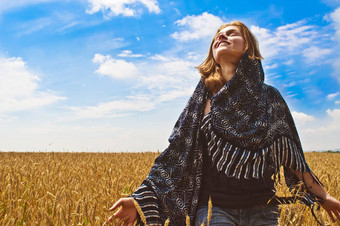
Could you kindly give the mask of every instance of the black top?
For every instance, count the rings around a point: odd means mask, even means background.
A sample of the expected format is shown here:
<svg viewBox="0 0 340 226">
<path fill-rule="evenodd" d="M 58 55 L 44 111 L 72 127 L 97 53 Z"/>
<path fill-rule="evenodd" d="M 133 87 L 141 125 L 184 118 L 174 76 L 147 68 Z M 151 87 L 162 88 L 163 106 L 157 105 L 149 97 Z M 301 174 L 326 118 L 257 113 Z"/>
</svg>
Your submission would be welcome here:
<svg viewBox="0 0 340 226">
<path fill-rule="evenodd" d="M 212 199 L 212 205 L 217 207 L 230 209 L 237 208 L 246 208 L 258 205 L 266 205 L 271 198 L 275 195 L 274 184 L 273 180 L 271 179 L 272 173 L 268 170 L 265 169 L 263 177 L 255 178 L 247 178 L 242 177 L 238 178 L 227 175 L 224 170 L 218 170 L 216 166 L 218 161 L 214 164 L 210 153 L 215 152 L 208 148 L 214 146 L 220 149 L 221 152 L 225 152 L 229 150 L 223 150 L 223 145 L 207 145 L 212 143 L 213 143 L 210 127 L 205 124 L 210 124 L 210 116 L 209 112 L 203 119 L 201 128 L 203 133 L 202 139 L 206 146 L 205 151 L 203 154 L 203 173 L 201 189 L 199 201 L 199 205 L 207 205 L 210 195 Z M 210 133 L 210 136 L 207 136 L 206 132 Z M 231 152 L 235 151 L 235 149 L 230 149 Z M 233 153 L 228 154 L 233 157 Z M 222 159 L 223 153 L 220 156 Z"/>
<path fill-rule="evenodd" d="M 258 205 L 265 205 L 275 194 L 273 182 L 267 184 L 271 181 L 269 177 L 267 180 L 251 178 L 247 179 L 242 178 L 238 179 L 232 177 L 228 178 L 223 172 L 216 172 L 216 169 L 213 169 L 210 158 L 205 158 L 205 162 L 203 168 L 203 174 L 201 191 L 199 201 L 199 205 L 208 205 L 209 196 L 211 195 L 213 207 L 214 206 L 231 209 L 236 208 L 246 208 Z"/>
</svg>

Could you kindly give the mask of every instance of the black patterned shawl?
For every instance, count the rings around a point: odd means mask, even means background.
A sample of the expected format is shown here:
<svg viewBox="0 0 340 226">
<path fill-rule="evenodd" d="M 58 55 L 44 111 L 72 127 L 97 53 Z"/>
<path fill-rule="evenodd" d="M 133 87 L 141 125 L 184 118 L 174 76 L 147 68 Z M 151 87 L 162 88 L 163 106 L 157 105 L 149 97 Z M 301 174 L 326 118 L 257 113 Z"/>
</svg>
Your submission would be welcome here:
<svg viewBox="0 0 340 226">
<path fill-rule="evenodd" d="M 279 175 L 280 166 L 284 166 L 285 177 L 287 186 L 292 188 L 299 183 L 298 178 L 290 171 L 310 172 L 316 181 L 320 183 L 305 161 L 300 141 L 291 115 L 286 103 L 278 91 L 271 86 L 264 84 L 264 74 L 260 60 L 250 58 L 243 55 L 232 79 L 224 85 L 218 93 L 211 98 L 211 124 L 214 131 L 229 143 L 236 147 L 240 156 L 244 156 L 246 152 L 255 156 L 254 161 L 259 162 L 258 166 L 252 170 L 259 175 L 258 171 L 269 170 L 275 175 Z M 139 223 L 150 225 L 164 225 L 166 221 L 173 225 L 185 225 L 189 217 L 192 226 L 198 205 L 199 194 L 201 186 L 203 159 L 203 149 L 200 143 L 200 125 L 203 115 L 205 105 L 209 92 L 201 79 L 175 125 L 169 140 L 169 147 L 157 157 L 149 174 L 142 184 L 133 194 L 138 211 Z M 312 205 L 316 201 L 314 196 L 306 190 L 297 194 L 305 204 Z"/>
</svg>

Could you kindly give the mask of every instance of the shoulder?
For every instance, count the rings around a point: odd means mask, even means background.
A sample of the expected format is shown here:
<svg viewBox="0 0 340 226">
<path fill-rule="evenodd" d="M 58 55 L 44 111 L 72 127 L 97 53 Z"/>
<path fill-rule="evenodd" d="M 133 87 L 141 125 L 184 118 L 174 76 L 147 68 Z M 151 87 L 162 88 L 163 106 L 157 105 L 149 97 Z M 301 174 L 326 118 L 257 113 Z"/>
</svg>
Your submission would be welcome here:
<svg viewBox="0 0 340 226">
<path fill-rule="evenodd" d="M 280 93 L 278 89 L 273 86 L 267 84 L 263 84 L 263 89 L 269 94 L 281 95 L 280 94 Z"/>
<path fill-rule="evenodd" d="M 282 100 L 284 100 L 279 90 L 276 88 L 272 86 L 267 84 L 263 84 L 263 89 L 268 98 L 273 100 L 277 99 Z"/>
<path fill-rule="evenodd" d="M 270 111 L 281 116 L 284 115 L 290 114 L 290 111 L 287 103 L 283 97 L 278 89 L 272 86 L 265 84 L 263 84 L 263 89 L 265 94 L 264 94 L 268 104 Z"/>
</svg>

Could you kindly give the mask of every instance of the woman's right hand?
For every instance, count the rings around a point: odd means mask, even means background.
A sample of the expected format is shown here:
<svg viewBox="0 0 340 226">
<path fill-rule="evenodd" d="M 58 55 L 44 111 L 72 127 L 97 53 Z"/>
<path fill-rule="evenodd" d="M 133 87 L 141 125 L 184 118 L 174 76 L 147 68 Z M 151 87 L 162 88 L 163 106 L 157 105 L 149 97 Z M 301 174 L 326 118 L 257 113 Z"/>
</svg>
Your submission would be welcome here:
<svg viewBox="0 0 340 226">
<path fill-rule="evenodd" d="M 121 208 L 112 216 L 108 218 L 108 220 L 102 225 L 106 225 L 108 221 L 109 222 L 113 222 L 113 218 L 119 219 L 118 225 L 120 225 L 121 224 L 123 219 L 126 218 L 127 218 L 124 223 L 123 226 L 133 226 L 134 223 L 137 217 L 137 212 L 136 208 L 134 204 L 134 199 L 130 197 L 128 198 L 122 198 L 117 201 L 109 210 L 110 211 L 114 211 L 119 207 L 121 206 Z"/>
</svg>

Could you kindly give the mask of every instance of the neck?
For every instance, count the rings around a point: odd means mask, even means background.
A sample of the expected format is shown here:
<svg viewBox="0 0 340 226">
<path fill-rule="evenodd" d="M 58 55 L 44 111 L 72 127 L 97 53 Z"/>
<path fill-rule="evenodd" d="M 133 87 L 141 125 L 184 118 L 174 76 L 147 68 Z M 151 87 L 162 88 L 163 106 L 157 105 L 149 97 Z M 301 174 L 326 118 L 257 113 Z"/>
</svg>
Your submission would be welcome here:
<svg viewBox="0 0 340 226">
<path fill-rule="evenodd" d="M 222 64 L 220 64 L 221 70 L 221 75 L 227 83 L 230 79 L 231 80 L 235 73 L 237 66 L 237 64 L 230 62 L 225 62 Z"/>
</svg>

